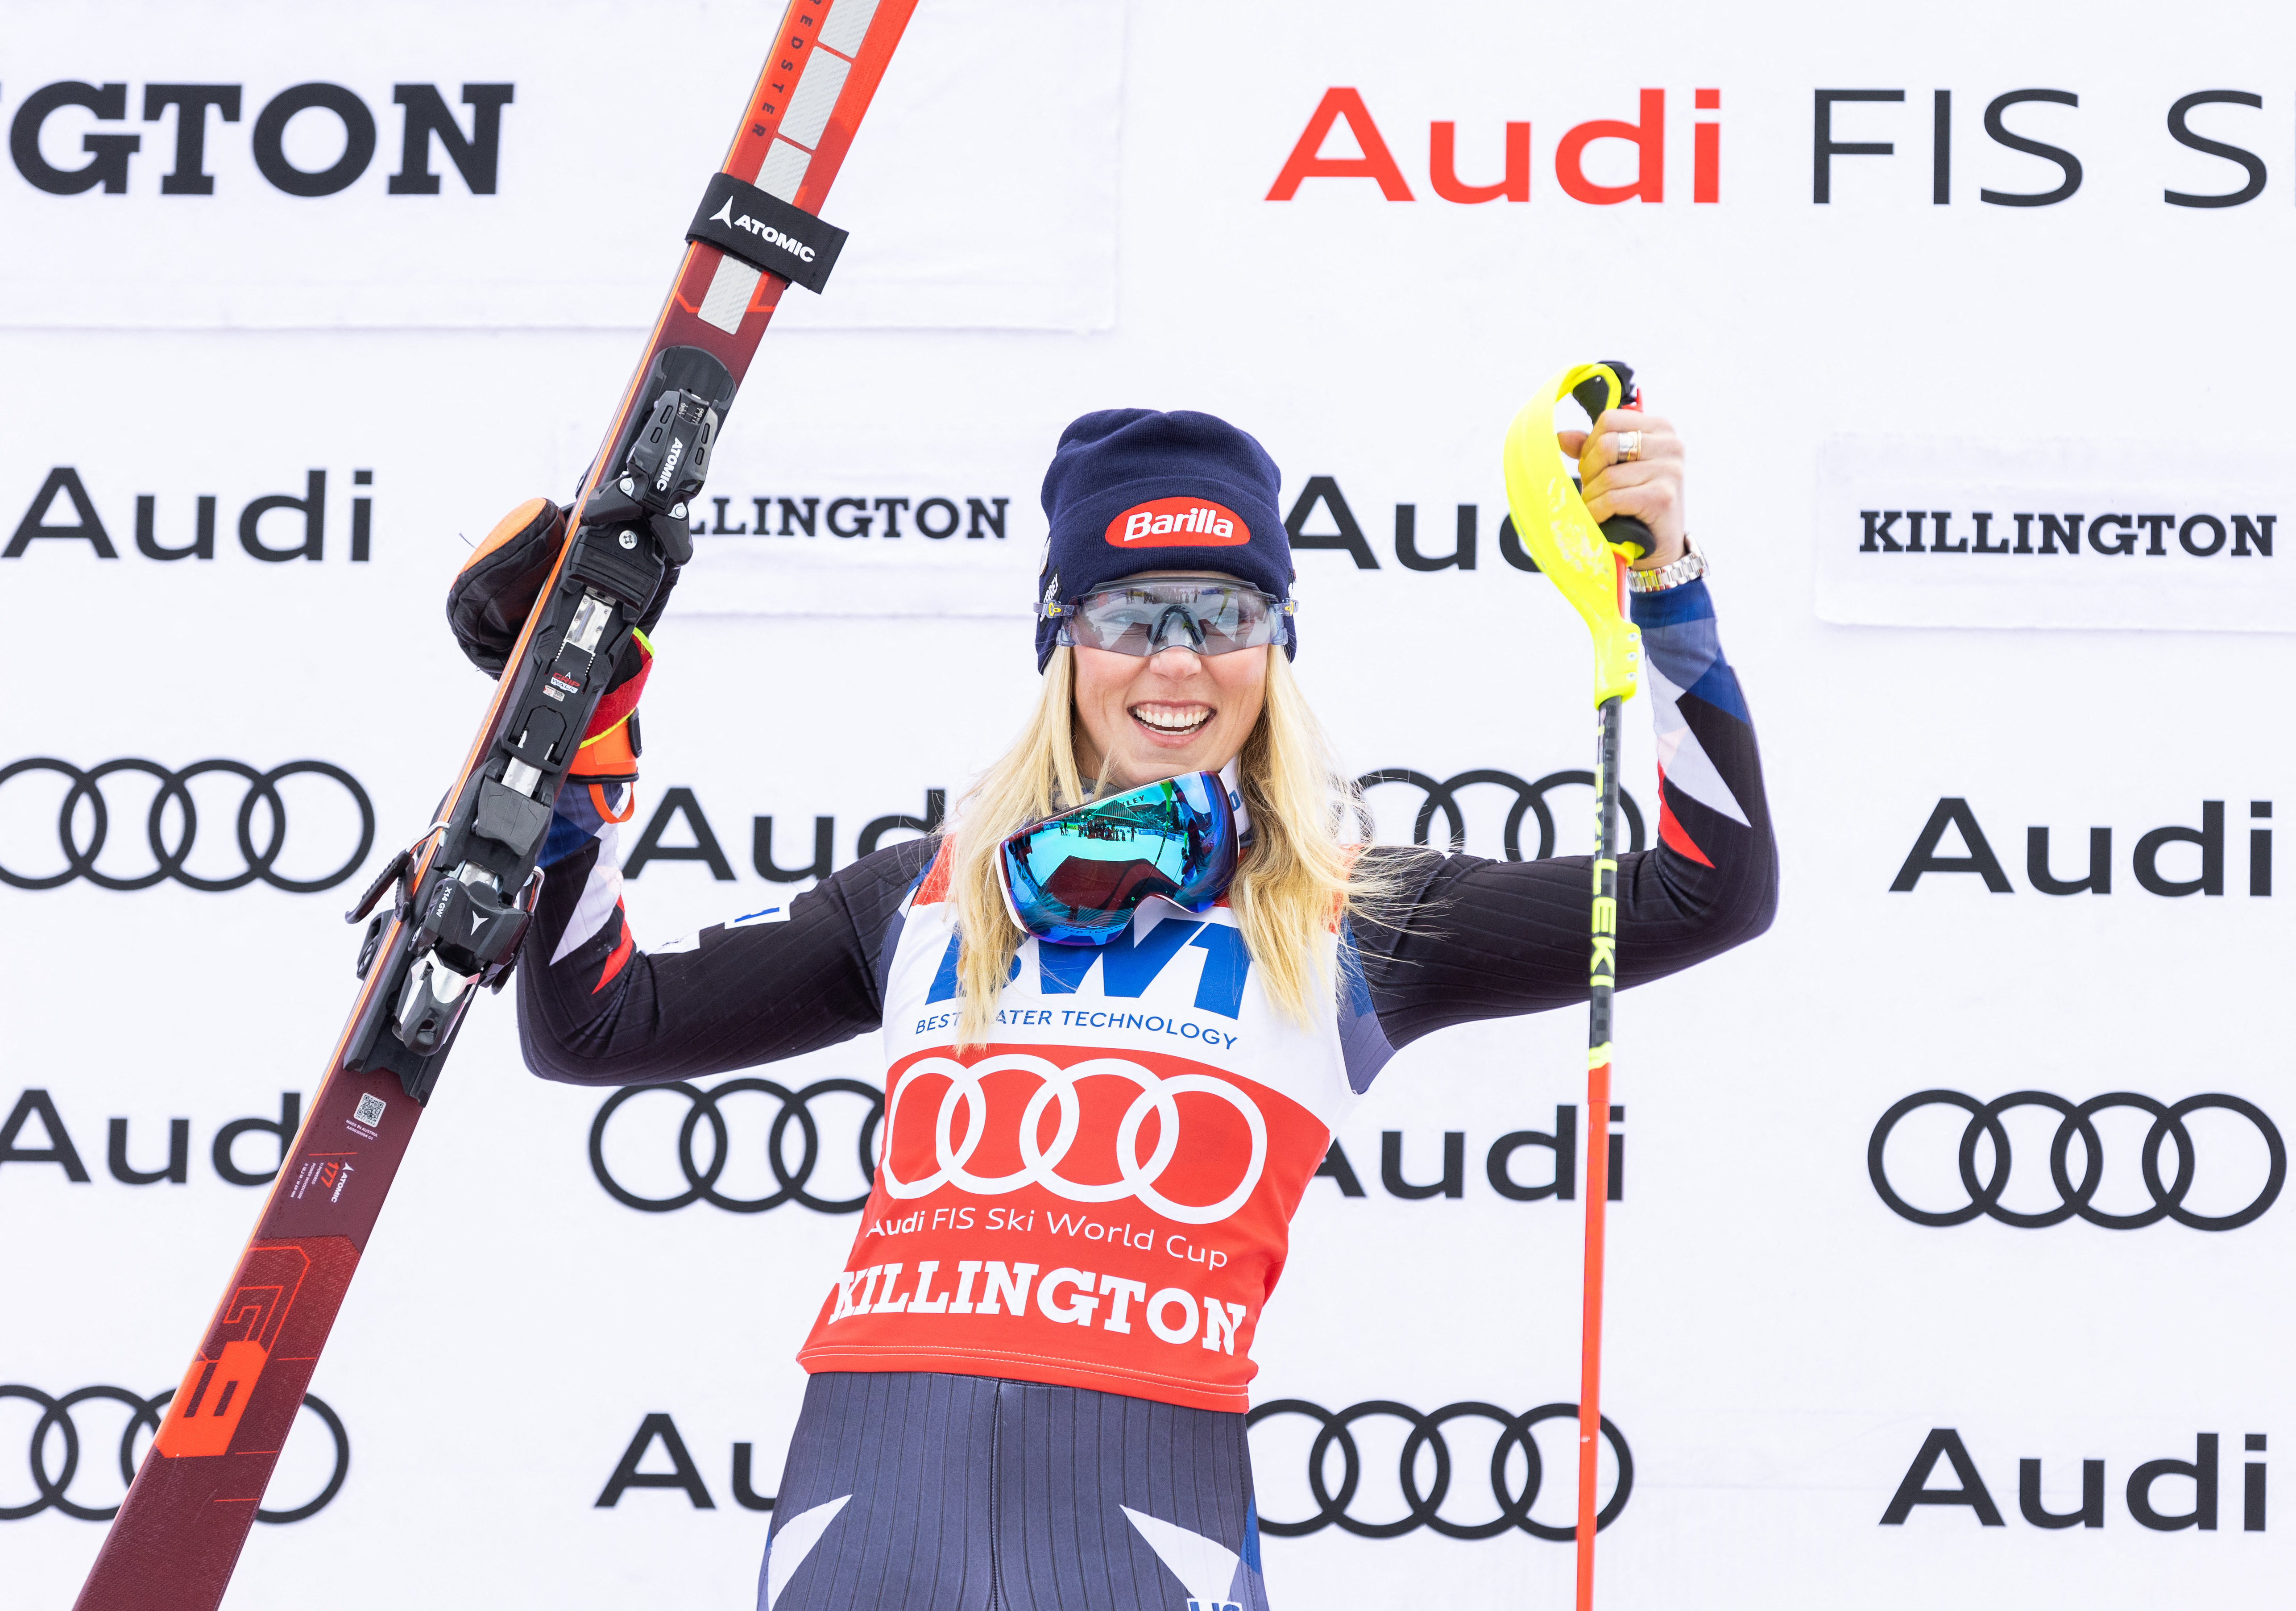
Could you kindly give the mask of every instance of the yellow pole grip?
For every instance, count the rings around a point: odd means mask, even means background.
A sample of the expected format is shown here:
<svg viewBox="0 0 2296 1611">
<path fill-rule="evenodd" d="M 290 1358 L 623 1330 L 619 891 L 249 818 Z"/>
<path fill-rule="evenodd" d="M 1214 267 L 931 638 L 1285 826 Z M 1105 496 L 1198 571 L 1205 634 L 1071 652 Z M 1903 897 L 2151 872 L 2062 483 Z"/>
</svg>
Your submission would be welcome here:
<svg viewBox="0 0 2296 1611">
<path fill-rule="evenodd" d="M 1595 653 L 1595 702 L 1598 706 L 1610 698 L 1632 699 L 1641 667 L 1640 631 L 1625 614 L 1623 594 L 1627 559 L 1605 539 L 1566 472 L 1554 441 L 1554 415 L 1556 404 L 1580 382 L 1597 376 L 1606 382 L 1607 407 L 1615 406 L 1622 394 L 1617 375 L 1603 364 L 1586 364 L 1561 372 L 1521 408 L 1505 433 L 1503 459 L 1508 504 L 1514 528 L 1534 560 L 1589 628 Z"/>
</svg>

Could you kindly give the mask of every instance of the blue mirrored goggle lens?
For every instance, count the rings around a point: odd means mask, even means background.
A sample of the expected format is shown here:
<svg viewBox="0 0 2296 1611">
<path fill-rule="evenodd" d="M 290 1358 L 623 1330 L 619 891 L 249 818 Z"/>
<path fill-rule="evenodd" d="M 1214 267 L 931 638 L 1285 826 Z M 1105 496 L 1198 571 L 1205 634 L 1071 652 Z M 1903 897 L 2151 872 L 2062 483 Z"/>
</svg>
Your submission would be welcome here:
<svg viewBox="0 0 2296 1611">
<path fill-rule="evenodd" d="M 1201 654 L 1218 654 L 1284 642 L 1287 629 L 1281 604 L 1256 589 L 1233 584 L 1160 581 L 1113 587 L 1086 596 L 1070 607 L 1061 637 L 1063 643 L 1144 657 L 1170 646 L 1189 648 Z"/>
<path fill-rule="evenodd" d="M 1223 892 L 1234 872 L 1238 842 L 1234 815 L 1218 776 L 1201 773 L 1142 786 L 1063 814 L 1008 837 L 998 861 L 1012 909 L 1024 928 L 1037 938 L 1065 943 L 1104 944 L 1128 927 L 1135 908 L 1153 895 L 1200 910 Z"/>
</svg>

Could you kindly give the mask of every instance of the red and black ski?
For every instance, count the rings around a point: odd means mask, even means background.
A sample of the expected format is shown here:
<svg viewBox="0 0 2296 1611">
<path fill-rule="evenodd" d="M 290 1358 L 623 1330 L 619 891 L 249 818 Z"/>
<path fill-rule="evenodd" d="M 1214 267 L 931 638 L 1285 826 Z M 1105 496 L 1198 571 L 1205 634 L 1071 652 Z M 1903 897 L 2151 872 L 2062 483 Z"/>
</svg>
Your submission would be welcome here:
<svg viewBox="0 0 2296 1611">
<path fill-rule="evenodd" d="M 845 238 L 817 215 L 917 0 L 791 0 L 720 172 L 710 179 L 688 233 L 689 249 L 568 522 L 572 536 L 523 629 L 463 767 L 430 827 L 378 878 L 366 900 L 392 898 L 370 925 L 360 954 L 360 986 L 346 1027 L 242 1257 L 135 1478 L 77 1602 L 79 1611 L 209 1611 L 219 1603 L 369 1235 L 472 997 L 505 982 L 540 884 L 537 863 L 559 786 L 628 636 L 691 554 L 688 510 L 700 491 L 717 432 L 788 284 L 819 289 Z"/>
</svg>

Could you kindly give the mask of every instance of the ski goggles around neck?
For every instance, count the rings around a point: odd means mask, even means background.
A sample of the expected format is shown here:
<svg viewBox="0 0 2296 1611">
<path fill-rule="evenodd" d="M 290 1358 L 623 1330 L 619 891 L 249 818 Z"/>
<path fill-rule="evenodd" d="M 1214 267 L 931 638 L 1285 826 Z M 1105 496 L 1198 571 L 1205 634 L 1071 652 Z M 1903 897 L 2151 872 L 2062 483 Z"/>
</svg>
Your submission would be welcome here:
<svg viewBox="0 0 2296 1611">
<path fill-rule="evenodd" d="M 1204 576 L 1139 579 L 1106 587 L 1058 608 L 1063 618 L 1057 642 L 1145 658 L 1167 647 L 1187 648 L 1205 656 L 1287 643 L 1294 601 L 1278 600 L 1233 579 Z"/>
<path fill-rule="evenodd" d="M 1249 824 L 1234 777 L 1205 771 L 1141 785 L 1051 817 L 1004 840 L 996 862 L 1008 909 L 1026 932 L 1040 940 L 1066 944 L 1103 945 L 1128 931 L 1136 908 L 1157 896 L 1193 912 L 1208 909 L 1228 887 Z"/>
</svg>

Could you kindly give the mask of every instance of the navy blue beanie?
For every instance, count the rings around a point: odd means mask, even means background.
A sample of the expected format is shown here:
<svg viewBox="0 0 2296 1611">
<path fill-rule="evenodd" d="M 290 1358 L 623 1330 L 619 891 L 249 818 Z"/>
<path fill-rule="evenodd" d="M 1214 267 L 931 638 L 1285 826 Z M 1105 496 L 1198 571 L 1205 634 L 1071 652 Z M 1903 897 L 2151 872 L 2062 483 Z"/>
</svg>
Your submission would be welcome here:
<svg viewBox="0 0 2296 1611">
<path fill-rule="evenodd" d="M 1280 601 L 1286 599 L 1295 573 L 1289 538 L 1277 505 L 1281 475 L 1257 440 L 1215 416 L 1197 412 L 1120 408 L 1087 413 L 1064 429 L 1044 481 L 1041 498 L 1051 528 L 1046 561 L 1038 583 L 1036 640 L 1040 673 L 1055 645 L 1061 619 L 1048 611 L 1134 574 L 1153 571 L 1198 571 L 1232 575 Z M 1296 617 L 1286 653 L 1296 653 Z"/>
</svg>

